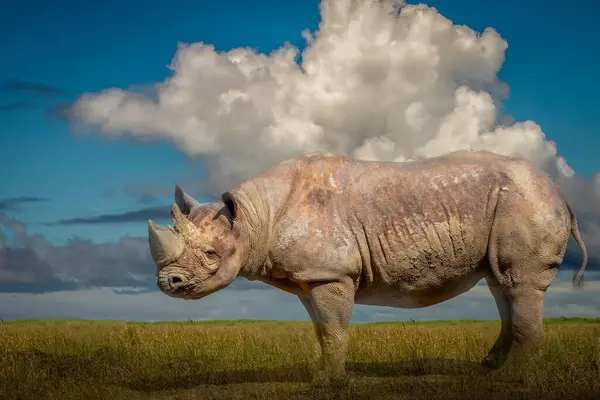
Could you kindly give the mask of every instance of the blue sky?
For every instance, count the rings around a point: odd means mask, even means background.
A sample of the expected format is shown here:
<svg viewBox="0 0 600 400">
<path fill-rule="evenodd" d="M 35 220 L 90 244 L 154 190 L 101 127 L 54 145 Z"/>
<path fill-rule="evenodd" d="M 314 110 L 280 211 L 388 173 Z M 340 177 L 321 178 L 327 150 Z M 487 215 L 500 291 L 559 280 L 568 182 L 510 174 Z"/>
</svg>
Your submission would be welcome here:
<svg viewBox="0 0 600 400">
<path fill-rule="evenodd" d="M 144 220 L 130 221 L 125 217 L 118 223 L 54 224 L 58 221 L 146 210 L 155 218 L 160 217 L 160 207 L 164 207 L 166 218 L 175 182 L 191 182 L 206 172 L 201 159 L 192 160 L 167 141 L 144 143 L 131 138 L 110 139 L 105 135 L 78 134 L 66 121 L 55 115 L 58 108 L 75 100 L 84 92 L 96 92 L 113 87 L 125 89 L 160 82 L 171 74 L 167 68 L 177 49 L 177 42 L 203 42 L 213 44 L 218 51 L 247 46 L 267 53 L 287 42 L 303 48 L 302 29 L 316 30 L 320 20 L 318 1 L 292 0 L 285 2 L 208 2 L 114 1 L 65 1 L 57 3 L 38 0 L 6 3 L 0 16 L 0 46 L 3 55 L 0 70 L 0 210 L 26 227 L 30 239 L 37 233 L 54 246 L 66 245 L 76 237 L 96 243 L 113 242 L 124 236 L 144 237 L 147 228 Z M 535 120 L 550 140 L 557 142 L 559 152 L 579 174 L 590 179 L 600 168 L 597 153 L 600 148 L 600 105 L 596 91 L 600 84 L 600 25 L 597 21 L 600 5 L 589 1 L 555 2 L 529 1 L 484 2 L 473 0 L 433 0 L 426 3 L 454 22 L 481 31 L 488 26 L 493 26 L 508 43 L 507 58 L 498 76 L 510 86 L 510 97 L 505 102 L 505 112 L 520 120 Z M 23 306 L 15 317 L 39 316 L 32 308 Z M 96 315 L 112 316 L 107 310 L 95 310 Z M 66 298 L 86 295 L 82 292 L 65 294 Z M 193 194 L 201 191 L 192 186 L 183 188 Z M 62 315 L 49 308 L 47 316 Z M 17 239 L 6 233 L 9 244 Z M 163 304 L 178 304 L 165 298 Z"/>
</svg>

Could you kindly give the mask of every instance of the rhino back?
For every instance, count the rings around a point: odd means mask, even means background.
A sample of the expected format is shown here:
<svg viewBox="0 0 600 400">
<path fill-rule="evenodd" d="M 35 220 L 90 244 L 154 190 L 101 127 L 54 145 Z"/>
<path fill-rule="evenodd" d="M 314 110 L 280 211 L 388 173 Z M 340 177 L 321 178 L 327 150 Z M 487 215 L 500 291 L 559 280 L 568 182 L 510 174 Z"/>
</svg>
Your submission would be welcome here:
<svg viewBox="0 0 600 400">
<path fill-rule="evenodd" d="M 290 190 L 282 205 L 273 232 L 273 260 L 287 274 L 296 274 L 300 280 L 308 276 L 328 279 L 333 274 L 349 274 L 362 275 L 362 285 L 408 282 L 420 274 L 462 274 L 461 268 L 469 268 L 483 256 L 493 208 L 490 204 L 502 178 L 502 170 L 486 159 L 480 160 L 472 156 L 443 158 L 407 163 L 365 162 L 332 155 L 312 156 L 285 163 L 289 170 Z"/>
</svg>

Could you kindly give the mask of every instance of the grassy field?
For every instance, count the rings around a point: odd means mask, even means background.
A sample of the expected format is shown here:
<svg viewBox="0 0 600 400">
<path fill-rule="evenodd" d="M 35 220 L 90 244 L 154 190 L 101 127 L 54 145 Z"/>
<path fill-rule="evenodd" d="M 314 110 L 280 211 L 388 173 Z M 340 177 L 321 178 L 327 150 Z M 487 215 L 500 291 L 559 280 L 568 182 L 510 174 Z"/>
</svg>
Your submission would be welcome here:
<svg viewBox="0 0 600 400">
<path fill-rule="evenodd" d="M 546 321 L 546 339 L 542 348 L 518 377 L 509 370 L 490 373 L 477 364 L 494 342 L 499 329 L 499 321 L 448 321 L 417 323 L 353 324 L 347 368 L 351 377 L 346 387 L 335 389 L 317 389 L 310 385 L 311 370 L 316 355 L 314 334 L 310 323 L 259 321 L 216 321 L 201 323 L 130 323 L 119 321 L 13 321 L 0 323 L 0 398 L 5 399 L 194 399 L 313 398 L 318 399 L 361 398 L 483 398 L 487 399 L 552 398 L 600 398 L 600 320 L 556 319 Z"/>
</svg>

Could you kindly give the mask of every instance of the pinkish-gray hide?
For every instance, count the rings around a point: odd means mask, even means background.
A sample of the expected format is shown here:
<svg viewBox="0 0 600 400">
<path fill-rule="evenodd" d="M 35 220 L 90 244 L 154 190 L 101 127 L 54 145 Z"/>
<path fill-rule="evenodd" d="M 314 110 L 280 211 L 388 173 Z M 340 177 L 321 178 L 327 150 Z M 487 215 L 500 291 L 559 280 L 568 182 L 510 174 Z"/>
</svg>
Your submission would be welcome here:
<svg viewBox="0 0 600 400">
<path fill-rule="evenodd" d="M 487 152 L 461 151 L 430 159 L 403 163 L 361 161 L 326 153 L 308 154 L 279 164 L 222 196 L 221 200 L 201 205 L 177 188 L 172 212 L 175 228 L 162 228 L 149 221 L 149 243 L 157 267 L 157 285 L 168 296 L 190 299 L 198 299 L 227 286 L 238 276 L 262 281 L 298 296 L 313 321 L 321 352 L 319 373 L 314 378 L 323 383 L 344 376 L 348 339 L 348 325 L 354 303 L 407 308 L 425 307 L 443 302 L 469 290 L 484 277 L 497 303 L 502 322 L 499 338 L 483 362 L 488 367 L 501 367 L 512 348 L 536 349 L 543 336 L 542 312 L 544 295 L 563 260 L 569 235 L 573 234 L 583 253 L 583 264 L 572 283 L 581 287 L 588 254 L 578 232 L 575 216 L 551 179 L 528 162 Z"/>
</svg>

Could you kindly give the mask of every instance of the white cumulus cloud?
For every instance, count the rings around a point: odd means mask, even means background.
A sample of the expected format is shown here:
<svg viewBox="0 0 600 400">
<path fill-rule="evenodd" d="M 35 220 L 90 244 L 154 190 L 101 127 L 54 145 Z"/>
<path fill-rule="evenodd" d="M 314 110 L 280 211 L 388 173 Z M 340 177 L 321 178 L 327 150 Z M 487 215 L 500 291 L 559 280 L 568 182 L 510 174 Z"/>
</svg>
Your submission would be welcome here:
<svg viewBox="0 0 600 400">
<path fill-rule="evenodd" d="M 326 150 L 366 159 L 403 161 L 431 157 L 459 149 L 483 149 L 528 159 L 563 182 L 570 182 L 576 175 L 565 159 L 558 155 L 556 144 L 548 139 L 535 121 L 516 121 L 503 113 L 503 101 L 508 94 L 508 86 L 498 78 L 508 44 L 492 27 L 479 33 L 463 25 L 456 25 L 433 8 L 423 5 L 407 5 L 391 0 L 323 0 L 320 6 L 321 22 L 317 32 L 304 31 L 306 46 L 298 63 L 299 50 L 287 44 L 269 54 L 258 53 L 249 48 L 236 48 L 226 52 L 217 52 L 212 45 L 201 42 L 179 45 L 170 67 L 173 74 L 156 85 L 154 97 L 137 91 L 112 88 L 82 95 L 72 107 L 72 116 L 110 136 L 130 135 L 141 140 L 168 139 L 180 150 L 193 157 L 202 157 L 209 173 L 204 189 L 207 194 L 219 194 L 271 165 L 304 152 Z M 586 184 L 586 208 L 600 209 L 600 182 Z M 593 225 L 583 232 L 595 232 L 591 239 L 600 238 L 600 225 Z"/>
</svg>

